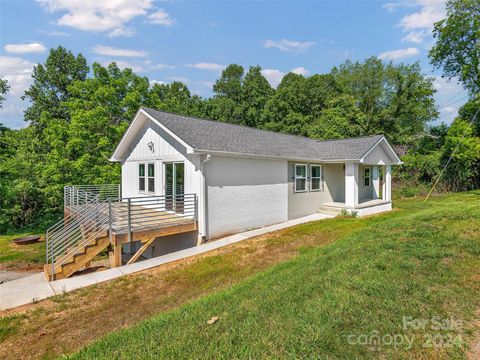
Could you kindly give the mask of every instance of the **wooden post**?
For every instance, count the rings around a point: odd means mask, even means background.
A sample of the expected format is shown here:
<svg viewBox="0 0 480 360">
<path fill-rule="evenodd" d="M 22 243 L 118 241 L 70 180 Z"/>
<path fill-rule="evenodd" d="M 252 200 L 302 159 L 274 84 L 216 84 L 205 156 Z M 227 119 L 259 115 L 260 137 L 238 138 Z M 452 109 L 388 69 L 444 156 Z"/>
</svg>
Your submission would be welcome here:
<svg viewBox="0 0 480 360">
<path fill-rule="evenodd" d="M 128 241 L 131 242 L 132 242 L 131 229 L 131 198 L 128 198 L 127 215 L 128 213 Z"/>
<path fill-rule="evenodd" d="M 121 242 L 117 241 L 116 236 L 112 236 L 113 240 L 111 243 L 112 250 L 110 251 L 109 256 L 110 264 L 111 268 L 113 268 L 118 267 L 122 265 L 122 247 Z"/>
</svg>

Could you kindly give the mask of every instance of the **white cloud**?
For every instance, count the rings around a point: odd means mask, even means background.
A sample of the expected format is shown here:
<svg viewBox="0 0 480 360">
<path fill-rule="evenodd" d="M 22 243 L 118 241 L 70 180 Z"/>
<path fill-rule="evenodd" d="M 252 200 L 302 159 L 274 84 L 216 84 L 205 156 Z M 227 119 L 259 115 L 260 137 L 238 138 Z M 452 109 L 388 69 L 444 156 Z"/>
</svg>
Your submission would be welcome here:
<svg viewBox="0 0 480 360">
<path fill-rule="evenodd" d="M 97 45 L 92 49 L 94 53 L 101 55 L 109 56 L 132 57 L 145 57 L 149 54 L 148 53 L 144 51 L 125 49 L 117 48 L 106 46 L 101 45 Z"/>
<path fill-rule="evenodd" d="M 417 8 L 418 10 L 403 17 L 397 25 L 402 28 L 403 31 L 409 33 L 401 40 L 406 42 L 421 43 L 430 34 L 433 28 L 433 24 L 441 20 L 445 17 L 445 6 L 446 0 L 411 0 L 409 1 L 402 0 L 384 4 L 381 6 L 391 12 L 398 8 L 402 7 Z"/>
<path fill-rule="evenodd" d="M 261 74 L 265 77 L 272 87 L 276 88 L 279 85 L 286 73 L 281 71 L 277 69 L 263 69 L 262 71 L 261 69 Z M 300 75 L 305 76 L 309 74 L 310 73 L 308 70 L 303 67 L 297 67 L 289 71 L 291 72 Z"/>
<path fill-rule="evenodd" d="M 149 15 L 148 18 L 150 23 L 160 25 L 167 26 L 171 26 L 175 23 L 175 19 L 174 19 L 163 9 L 158 9 L 157 11 Z"/>
<path fill-rule="evenodd" d="M 150 87 L 154 87 L 152 86 L 156 84 L 163 85 L 168 84 L 164 81 L 160 80 L 150 80 L 149 83 Z"/>
<path fill-rule="evenodd" d="M 122 28 L 119 28 L 115 29 L 108 34 L 108 37 L 112 38 L 124 36 L 125 37 L 132 37 L 136 32 L 134 28 L 130 27 L 126 27 Z"/>
<path fill-rule="evenodd" d="M 285 39 L 277 40 L 266 40 L 264 43 L 264 47 L 269 48 L 276 48 L 282 51 L 291 52 L 303 52 L 307 50 L 316 43 L 310 41 L 306 42 L 302 42 L 289 40 Z"/>
<path fill-rule="evenodd" d="M 203 62 L 201 63 L 189 64 L 186 66 L 193 68 L 204 70 L 219 72 L 225 69 L 225 65 L 215 63 L 211 63 Z"/>
<path fill-rule="evenodd" d="M 379 54 L 379 58 L 383 60 L 396 60 L 408 57 L 414 56 L 419 54 L 421 52 L 416 48 L 404 48 L 406 49 L 401 49 L 386 51 Z"/>
<path fill-rule="evenodd" d="M 19 128 L 26 125 L 22 120 L 18 120 L 22 115 L 25 108 L 25 104 L 21 99 L 21 97 L 32 82 L 31 75 L 35 64 L 27 60 L 18 57 L 0 56 L 0 77 L 7 80 L 10 87 L 10 89 L 6 96 L 6 101 L 2 104 L 3 108 L 0 110 L 2 122 L 8 126 L 16 128 Z"/>
<path fill-rule="evenodd" d="M 0 56 L 0 77 L 1 77 L 7 80 L 10 87 L 9 94 L 14 95 L 22 95 L 27 87 L 31 84 L 32 80 L 31 76 L 33 69 L 34 63 L 23 59 L 18 57 Z"/>
<path fill-rule="evenodd" d="M 298 67 L 293 69 L 292 68 L 291 72 L 297 74 L 304 76 L 307 76 L 310 72 L 306 69 L 303 67 Z"/>
<path fill-rule="evenodd" d="M 402 38 L 402 42 L 411 42 L 417 44 L 418 44 L 422 43 L 426 35 L 427 37 L 428 33 L 429 32 L 423 31 L 412 31 Z"/>
<path fill-rule="evenodd" d="M 434 88 L 438 91 L 435 95 L 435 101 L 438 107 L 439 105 L 440 118 L 439 120 L 447 123 L 451 123 L 458 113 L 458 110 L 468 99 L 467 93 L 456 79 L 448 80 L 441 77 L 436 77 L 433 82 Z"/>
<path fill-rule="evenodd" d="M 276 88 L 280 83 L 285 74 L 286 73 L 279 71 L 281 70 L 273 69 L 263 69 L 262 71 L 261 69 L 261 74 L 265 77 L 272 87 Z"/>
<path fill-rule="evenodd" d="M 142 73 L 159 70 L 170 69 L 174 68 L 174 66 L 159 63 L 155 63 L 149 60 L 139 61 L 130 61 L 118 60 L 112 59 L 114 60 L 106 60 L 102 61 L 102 65 L 105 66 L 109 65 L 111 62 L 115 62 L 119 68 L 123 70 L 123 69 L 130 68 L 133 72 L 138 73 Z"/>
<path fill-rule="evenodd" d="M 47 50 L 45 46 L 40 43 L 37 43 L 33 42 L 35 43 L 13 44 L 8 44 L 4 46 L 4 50 L 7 52 L 16 54 L 35 53 L 41 53 L 46 51 Z"/>
<path fill-rule="evenodd" d="M 59 12 L 63 14 L 56 20 L 56 25 L 66 26 L 85 31 L 98 32 L 109 32 L 110 36 L 123 36 L 132 34 L 132 30 L 126 26 L 130 21 L 139 16 L 147 16 L 147 11 L 153 7 L 153 0 L 58 0 L 37 0 L 38 3 L 52 13 Z"/>
</svg>

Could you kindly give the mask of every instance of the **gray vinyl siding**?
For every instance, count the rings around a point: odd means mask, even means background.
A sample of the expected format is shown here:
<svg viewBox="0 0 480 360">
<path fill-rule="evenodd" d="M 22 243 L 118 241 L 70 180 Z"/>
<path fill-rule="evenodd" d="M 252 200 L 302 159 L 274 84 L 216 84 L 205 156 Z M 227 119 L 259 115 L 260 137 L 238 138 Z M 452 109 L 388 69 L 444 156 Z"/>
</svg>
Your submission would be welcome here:
<svg viewBox="0 0 480 360">
<path fill-rule="evenodd" d="M 288 218 L 293 219 L 316 213 L 320 206 L 325 202 L 340 201 L 344 201 L 344 175 L 343 164 L 326 164 L 316 163 L 294 162 L 288 162 Z M 307 192 L 295 192 L 295 186 L 294 182 L 295 176 L 295 164 L 307 164 Z M 323 185 L 320 191 L 311 191 L 310 188 L 311 165 L 322 165 L 322 171 Z"/>
</svg>

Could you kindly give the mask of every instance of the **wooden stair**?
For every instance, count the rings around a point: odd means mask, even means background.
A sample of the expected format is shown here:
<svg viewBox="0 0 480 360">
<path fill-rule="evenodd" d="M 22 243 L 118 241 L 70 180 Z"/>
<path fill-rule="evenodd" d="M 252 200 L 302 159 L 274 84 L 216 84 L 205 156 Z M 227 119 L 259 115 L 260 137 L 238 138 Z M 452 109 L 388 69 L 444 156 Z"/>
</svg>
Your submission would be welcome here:
<svg viewBox="0 0 480 360">
<path fill-rule="evenodd" d="M 44 267 L 44 272 L 48 280 L 55 280 L 67 278 L 88 265 L 89 262 L 102 251 L 108 247 L 110 243 L 110 240 L 108 236 L 96 238 L 81 248 L 73 247 L 65 252 L 65 254 L 58 258 L 57 263 L 62 263 L 59 268 L 56 268 L 54 276 L 52 276 L 52 268 L 51 264 L 46 264 Z"/>
</svg>

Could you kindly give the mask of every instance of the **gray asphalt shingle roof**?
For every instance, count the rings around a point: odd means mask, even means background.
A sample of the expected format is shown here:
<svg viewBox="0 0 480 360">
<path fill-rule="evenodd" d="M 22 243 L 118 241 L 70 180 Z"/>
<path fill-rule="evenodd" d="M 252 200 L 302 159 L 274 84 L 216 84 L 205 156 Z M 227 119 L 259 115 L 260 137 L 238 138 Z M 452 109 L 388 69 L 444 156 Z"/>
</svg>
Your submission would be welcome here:
<svg viewBox="0 0 480 360">
<path fill-rule="evenodd" d="M 148 108 L 141 108 L 160 123 L 179 137 L 195 150 L 229 152 L 280 157 L 289 159 L 334 160 L 359 160 L 375 144 L 381 139 L 382 135 L 369 136 L 337 140 L 323 141 L 302 137 L 261 130 L 253 128 L 169 113 Z"/>
</svg>

